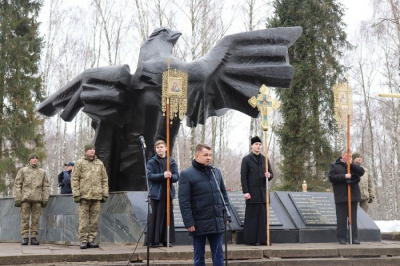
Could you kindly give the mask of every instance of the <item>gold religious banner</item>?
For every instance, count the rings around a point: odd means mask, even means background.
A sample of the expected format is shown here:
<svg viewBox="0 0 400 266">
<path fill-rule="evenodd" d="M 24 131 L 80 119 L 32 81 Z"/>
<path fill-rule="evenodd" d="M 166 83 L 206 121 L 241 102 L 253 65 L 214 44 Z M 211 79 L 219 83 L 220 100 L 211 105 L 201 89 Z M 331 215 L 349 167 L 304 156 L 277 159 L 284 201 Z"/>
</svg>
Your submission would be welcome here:
<svg viewBox="0 0 400 266">
<path fill-rule="evenodd" d="M 170 68 L 170 64 L 171 60 L 168 58 L 168 70 L 163 72 L 162 89 L 162 111 L 165 116 L 167 109 L 167 104 L 169 104 L 170 114 L 169 114 L 171 122 L 174 118 L 178 116 L 181 121 L 184 117 L 186 113 L 187 109 L 187 101 L 188 79 L 188 74 L 184 72 L 180 71 L 176 69 L 172 70 Z"/>
<path fill-rule="evenodd" d="M 346 128 L 347 136 L 347 154 L 350 154 L 350 149 L 351 145 L 350 140 L 350 124 L 352 113 L 352 91 L 348 84 L 349 75 L 346 75 L 347 81 L 348 82 L 336 84 L 333 89 L 334 95 L 334 102 L 335 118 L 337 123 L 339 127 Z M 352 238 L 352 220 L 351 189 L 351 185 L 347 183 L 348 209 L 348 217 L 349 239 L 349 243 L 353 245 Z M 350 156 L 347 156 L 347 174 L 350 174 Z"/>
<path fill-rule="evenodd" d="M 179 117 L 181 122 L 187 112 L 187 101 L 188 79 L 188 74 L 177 69 L 171 70 L 170 67 L 171 60 L 167 59 L 168 66 L 167 71 L 163 72 L 162 89 L 162 98 L 161 102 L 162 112 L 166 120 L 166 172 L 170 172 L 170 125 L 175 117 Z M 170 204 L 171 194 L 170 190 L 171 184 L 170 178 L 167 178 L 166 187 L 166 210 L 167 240 L 167 246 L 170 247 L 169 242 L 170 244 L 170 220 L 171 222 L 170 211 L 171 207 Z M 169 119 L 171 123 L 168 123 Z"/>
<path fill-rule="evenodd" d="M 280 107 L 280 103 L 276 100 L 272 100 L 267 86 L 263 84 L 259 91 L 261 93 L 256 96 L 258 97 L 252 96 L 248 101 L 250 105 L 254 108 L 256 108 L 257 107 L 261 114 L 262 118 L 261 124 L 264 131 L 268 131 L 269 123 L 268 116 L 268 112 L 272 110 L 272 109 L 276 110 Z"/>
<path fill-rule="evenodd" d="M 353 108 L 352 103 L 352 90 L 348 85 L 348 83 L 340 83 L 335 85 L 334 86 L 333 90 L 334 96 L 334 104 L 335 118 L 337 123 L 339 127 L 345 127 L 348 115 L 352 116 L 352 112 Z"/>
</svg>

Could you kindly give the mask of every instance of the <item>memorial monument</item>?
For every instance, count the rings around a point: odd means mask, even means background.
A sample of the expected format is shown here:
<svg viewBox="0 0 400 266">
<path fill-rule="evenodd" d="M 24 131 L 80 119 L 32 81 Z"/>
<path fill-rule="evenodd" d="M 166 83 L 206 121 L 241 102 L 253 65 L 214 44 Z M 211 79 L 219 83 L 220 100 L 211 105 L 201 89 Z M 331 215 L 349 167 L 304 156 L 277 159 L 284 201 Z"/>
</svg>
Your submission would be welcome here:
<svg viewBox="0 0 400 266">
<path fill-rule="evenodd" d="M 188 73 L 188 87 L 186 123 L 190 128 L 205 123 L 206 118 L 223 114 L 228 109 L 234 109 L 253 117 L 258 116 L 258 111 L 250 106 L 247 102 L 249 98 L 257 94 L 261 85 L 288 88 L 295 71 L 289 63 L 288 49 L 302 33 L 302 27 L 274 28 L 240 33 L 226 36 L 206 55 L 198 60 L 187 63 L 172 56 L 172 49 L 182 33 L 163 27 L 154 31 L 141 47 L 136 72 L 131 75 L 129 65 L 111 66 L 87 69 L 50 96 L 38 106 L 38 111 L 47 116 L 52 116 L 61 111 L 60 117 L 66 121 L 71 121 L 81 109 L 92 119 L 92 126 L 95 131 L 95 139 L 96 153 L 106 166 L 109 177 L 110 191 L 145 191 L 145 169 L 139 137 L 143 135 L 147 145 L 146 156 L 148 157 L 154 153 L 153 144 L 158 139 L 166 139 L 165 128 L 165 120 L 162 115 L 161 104 L 162 73 L 166 70 L 169 63 L 171 68 Z M 178 120 L 170 126 L 170 149 L 171 151 L 180 126 Z"/>
</svg>

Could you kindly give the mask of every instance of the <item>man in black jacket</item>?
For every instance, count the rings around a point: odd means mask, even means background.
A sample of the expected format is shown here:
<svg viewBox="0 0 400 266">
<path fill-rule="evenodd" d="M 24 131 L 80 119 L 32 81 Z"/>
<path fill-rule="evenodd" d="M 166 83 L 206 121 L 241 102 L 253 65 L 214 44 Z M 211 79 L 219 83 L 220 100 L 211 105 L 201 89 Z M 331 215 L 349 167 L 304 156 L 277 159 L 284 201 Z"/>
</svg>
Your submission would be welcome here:
<svg viewBox="0 0 400 266">
<path fill-rule="evenodd" d="M 266 179 L 270 180 L 273 178 L 273 174 L 271 166 L 268 160 L 268 172 L 266 172 L 265 161 L 265 156 L 261 154 L 262 144 L 261 139 L 257 136 L 251 138 L 251 146 L 252 152 L 243 158 L 241 166 L 241 181 L 244 197 L 246 201 L 246 205 L 244 225 L 243 233 L 244 243 L 252 245 L 266 245 Z"/>
<path fill-rule="evenodd" d="M 231 217 L 224 217 L 222 194 L 225 204 L 228 204 L 228 198 L 226 190 L 220 170 L 211 166 L 211 147 L 205 144 L 198 144 L 195 151 L 195 159 L 190 167 L 181 172 L 179 180 L 179 203 L 182 216 L 185 227 L 193 237 L 194 255 L 194 265 L 201 266 L 205 265 L 204 259 L 206 238 L 208 239 L 211 250 L 213 266 L 223 266 L 224 262 L 223 257 L 222 242 L 225 223 L 229 223 Z"/>
<path fill-rule="evenodd" d="M 347 173 L 347 165 L 348 155 L 351 159 L 352 155 L 347 153 L 347 151 L 343 151 L 340 158 L 330 165 L 329 174 L 329 179 L 333 186 L 336 209 L 337 223 L 337 238 L 340 244 L 346 244 L 347 240 L 346 234 L 347 232 L 348 206 L 348 184 L 350 184 L 351 190 L 351 206 L 352 228 L 352 244 L 360 244 L 358 238 L 357 215 L 357 211 L 358 203 L 361 199 L 361 195 L 359 186 L 360 178 L 364 173 L 364 169 L 353 162 L 350 165 L 350 173 Z"/>
</svg>

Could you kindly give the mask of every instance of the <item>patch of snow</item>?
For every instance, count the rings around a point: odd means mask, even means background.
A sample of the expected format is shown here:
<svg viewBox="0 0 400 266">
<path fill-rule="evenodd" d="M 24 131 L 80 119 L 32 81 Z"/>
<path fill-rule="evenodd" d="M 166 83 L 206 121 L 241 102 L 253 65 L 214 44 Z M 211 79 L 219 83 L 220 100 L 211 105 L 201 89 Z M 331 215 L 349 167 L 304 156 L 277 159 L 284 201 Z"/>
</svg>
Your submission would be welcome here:
<svg viewBox="0 0 400 266">
<path fill-rule="evenodd" d="M 400 232 L 400 221 L 398 220 L 395 220 L 391 221 L 374 221 L 379 228 L 380 228 L 381 232 L 381 233 L 396 232 Z"/>
</svg>

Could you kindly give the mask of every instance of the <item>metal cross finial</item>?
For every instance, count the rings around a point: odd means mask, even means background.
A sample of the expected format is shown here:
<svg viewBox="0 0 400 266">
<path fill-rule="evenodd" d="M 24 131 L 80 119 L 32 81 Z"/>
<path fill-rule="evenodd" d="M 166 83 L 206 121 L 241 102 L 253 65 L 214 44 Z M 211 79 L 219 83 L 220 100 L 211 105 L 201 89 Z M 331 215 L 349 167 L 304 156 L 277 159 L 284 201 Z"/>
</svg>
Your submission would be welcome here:
<svg viewBox="0 0 400 266">
<path fill-rule="evenodd" d="M 169 58 L 165 61 L 167 61 L 167 64 L 168 72 L 170 68 L 170 64 L 172 60 Z"/>
<path fill-rule="evenodd" d="M 349 82 L 350 75 L 348 74 L 350 73 L 346 73 L 346 75 L 345 75 L 347 83 Z"/>
<path fill-rule="evenodd" d="M 263 84 L 260 89 L 260 94 L 257 95 L 257 97 L 253 96 L 248 101 L 250 105 L 254 108 L 258 107 L 257 108 L 260 112 L 262 116 L 262 122 L 261 124 L 264 131 L 267 131 L 269 126 L 268 116 L 268 112 L 272 109 L 277 109 L 280 107 L 280 103 L 278 101 L 272 100 L 269 94 L 269 91 L 266 85 Z"/>
</svg>

